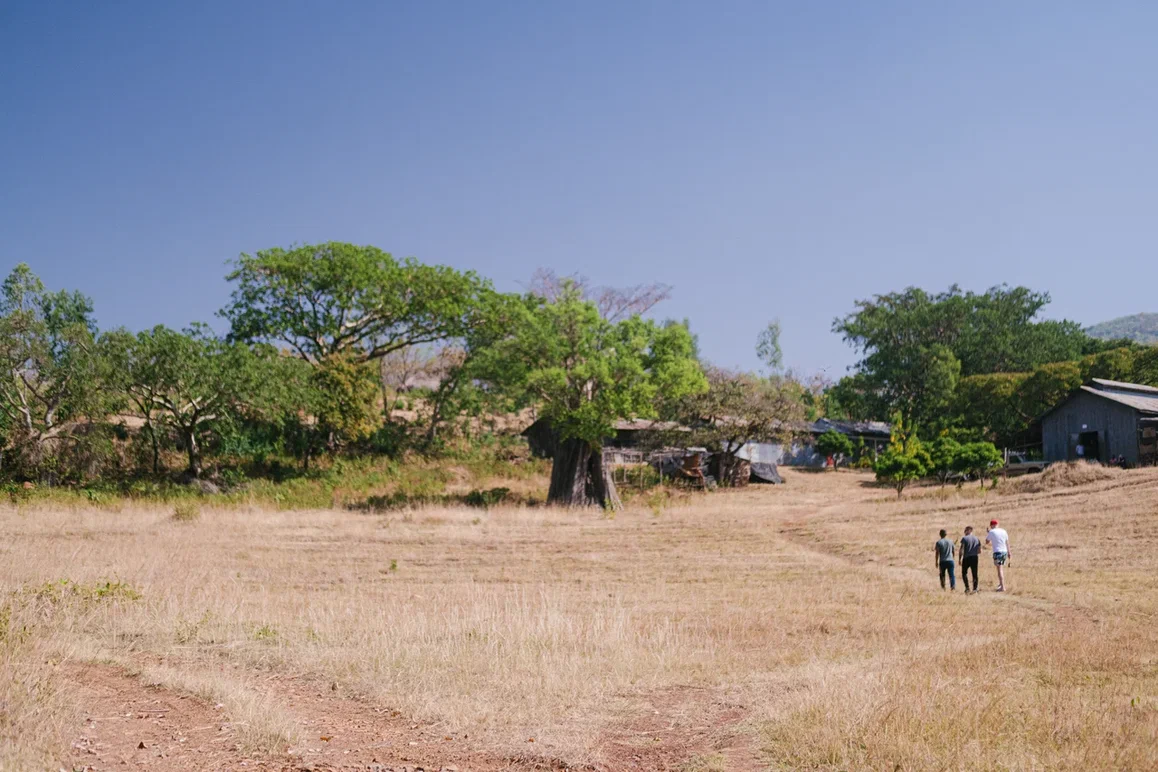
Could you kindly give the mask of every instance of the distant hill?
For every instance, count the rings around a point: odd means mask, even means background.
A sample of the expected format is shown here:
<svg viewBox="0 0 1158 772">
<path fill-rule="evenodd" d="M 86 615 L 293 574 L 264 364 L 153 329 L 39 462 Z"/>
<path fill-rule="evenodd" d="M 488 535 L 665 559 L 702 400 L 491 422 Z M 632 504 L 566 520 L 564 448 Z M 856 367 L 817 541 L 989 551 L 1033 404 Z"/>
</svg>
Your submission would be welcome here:
<svg viewBox="0 0 1158 772">
<path fill-rule="evenodd" d="M 1141 313 L 1136 315 L 1127 316 L 1100 323 L 1088 328 L 1085 332 L 1093 337 L 1106 340 L 1126 338 L 1145 344 L 1158 344 L 1158 313 Z"/>
</svg>

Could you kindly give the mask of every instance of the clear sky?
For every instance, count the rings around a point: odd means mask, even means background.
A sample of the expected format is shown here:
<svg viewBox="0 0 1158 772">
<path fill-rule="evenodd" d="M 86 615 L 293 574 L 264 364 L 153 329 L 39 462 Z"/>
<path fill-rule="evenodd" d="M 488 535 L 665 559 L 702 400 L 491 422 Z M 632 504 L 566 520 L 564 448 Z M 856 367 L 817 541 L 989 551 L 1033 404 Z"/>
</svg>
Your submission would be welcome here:
<svg viewBox="0 0 1158 772">
<path fill-rule="evenodd" d="M 103 327 L 210 320 L 228 296 L 224 262 L 243 251 L 328 240 L 373 244 L 399 255 L 473 269 L 514 291 L 540 266 L 610 284 L 666 281 L 676 290 L 659 315 L 690 318 L 707 356 L 720 364 L 755 367 L 754 337 L 769 319 L 780 317 L 787 364 L 838 376 L 855 357 L 829 328 L 859 298 L 908 286 L 983 288 L 1006 281 L 1052 292 L 1049 315 L 1087 323 L 1158 308 L 1158 2 L 681 2 L 528 0 L 524 2 L 40 2 L 11 0 L 0 5 L 0 270 L 25 260 L 54 288 L 79 288 L 92 296 Z"/>
</svg>

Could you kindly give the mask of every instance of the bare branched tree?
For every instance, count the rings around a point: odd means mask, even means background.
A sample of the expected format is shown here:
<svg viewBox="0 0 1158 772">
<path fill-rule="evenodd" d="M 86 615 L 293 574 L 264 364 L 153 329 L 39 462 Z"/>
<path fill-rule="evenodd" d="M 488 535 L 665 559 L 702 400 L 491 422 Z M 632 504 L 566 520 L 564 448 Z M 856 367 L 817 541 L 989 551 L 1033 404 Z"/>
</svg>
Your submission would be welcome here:
<svg viewBox="0 0 1158 772">
<path fill-rule="evenodd" d="M 642 315 L 670 297 L 672 286 L 662 283 L 642 284 L 620 288 L 601 286 L 592 286 L 588 279 L 580 275 L 559 276 L 553 270 L 541 268 L 533 273 L 528 290 L 533 294 L 552 302 L 558 299 L 562 293 L 565 285 L 570 284 L 579 290 L 583 299 L 594 303 L 603 317 L 608 321 L 616 322 L 638 314 Z"/>
<path fill-rule="evenodd" d="M 383 387 L 393 393 L 405 392 L 415 387 L 419 381 L 425 380 L 434 359 L 434 353 L 424 347 L 410 347 L 396 350 L 380 358 L 380 375 Z"/>
</svg>

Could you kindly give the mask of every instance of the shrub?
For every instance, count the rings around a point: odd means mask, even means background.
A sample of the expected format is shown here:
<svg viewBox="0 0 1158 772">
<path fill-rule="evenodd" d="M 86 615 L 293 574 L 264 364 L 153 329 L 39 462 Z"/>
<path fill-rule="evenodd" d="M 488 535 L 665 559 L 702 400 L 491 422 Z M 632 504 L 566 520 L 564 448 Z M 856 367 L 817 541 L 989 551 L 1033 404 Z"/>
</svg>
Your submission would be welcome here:
<svg viewBox="0 0 1158 772">
<path fill-rule="evenodd" d="M 904 488 L 927 475 L 932 464 L 929 453 L 915 436 L 903 441 L 899 440 L 890 445 L 876 460 L 874 467 L 878 481 L 887 483 L 897 491 L 899 499 L 903 494 Z"/>
<path fill-rule="evenodd" d="M 200 515 L 200 507 L 197 501 L 185 500 L 176 503 L 172 516 L 175 521 L 182 522 L 189 522 L 196 521 Z"/>
<path fill-rule="evenodd" d="M 987 475 L 1002 464 L 1002 455 L 991 442 L 975 442 L 962 445 L 956 454 L 954 465 L 958 472 L 978 475 L 982 488 Z"/>
<path fill-rule="evenodd" d="M 853 452 L 853 445 L 848 436 L 830 429 L 821 434 L 817 439 L 815 445 L 817 450 L 821 455 L 833 458 L 834 470 L 842 459 L 850 456 Z"/>
<path fill-rule="evenodd" d="M 943 486 L 947 483 L 952 474 L 956 470 L 962 447 L 955 439 L 946 435 L 942 435 L 935 440 L 930 447 L 931 465 L 930 472 L 934 473 Z"/>
<path fill-rule="evenodd" d="M 465 496 L 464 501 L 468 506 L 477 507 L 485 509 L 502 504 L 510 497 L 510 489 L 503 487 L 497 487 L 485 490 L 473 490 Z"/>
</svg>

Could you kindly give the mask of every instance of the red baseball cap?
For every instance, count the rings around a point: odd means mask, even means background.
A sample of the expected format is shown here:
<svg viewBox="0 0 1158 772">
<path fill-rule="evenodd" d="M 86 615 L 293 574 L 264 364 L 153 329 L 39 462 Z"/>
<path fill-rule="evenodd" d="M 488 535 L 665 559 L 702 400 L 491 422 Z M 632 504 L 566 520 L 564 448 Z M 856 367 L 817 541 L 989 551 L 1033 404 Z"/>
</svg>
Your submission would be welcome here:
<svg viewBox="0 0 1158 772">
<path fill-rule="evenodd" d="M 998 524 L 998 520 L 994 519 L 990 521 L 990 526 L 997 526 Z"/>
</svg>

